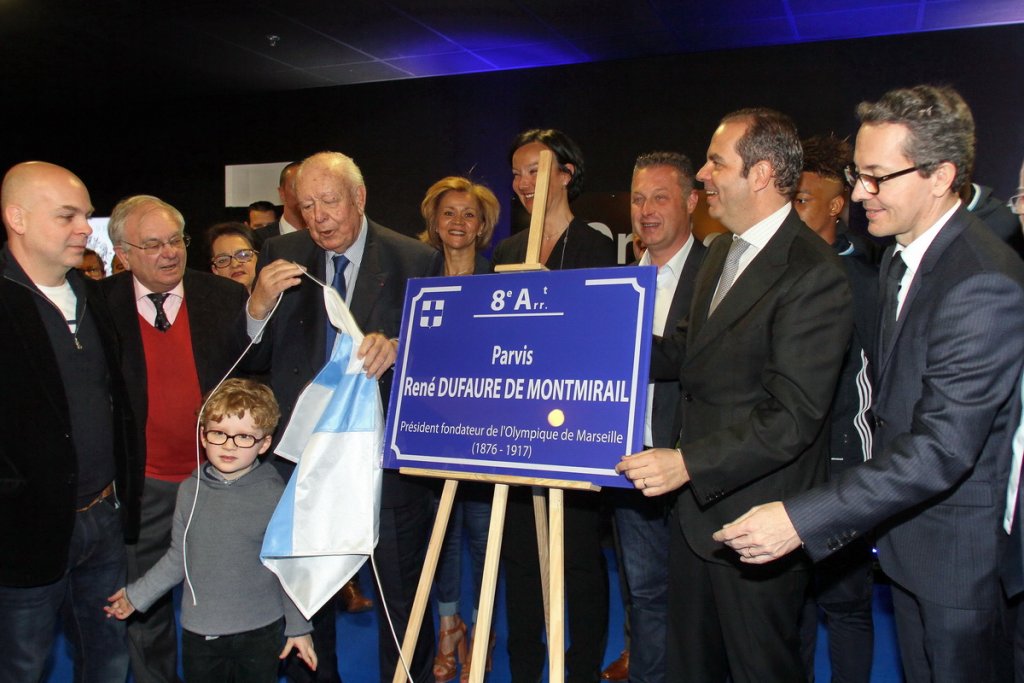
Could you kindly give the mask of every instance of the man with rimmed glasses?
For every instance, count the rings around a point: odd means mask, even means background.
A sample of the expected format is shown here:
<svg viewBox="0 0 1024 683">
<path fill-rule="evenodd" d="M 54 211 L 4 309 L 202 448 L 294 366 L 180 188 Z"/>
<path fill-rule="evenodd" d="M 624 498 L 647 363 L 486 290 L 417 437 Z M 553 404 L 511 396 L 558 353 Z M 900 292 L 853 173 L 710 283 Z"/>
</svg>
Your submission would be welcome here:
<svg viewBox="0 0 1024 683">
<path fill-rule="evenodd" d="M 102 281 L 124 347 L 123 369 L 137 421 L 137 435 L 145 465 L 141 528 L 138 543 L 128 546 L 128 582 L 134 581 L 159 560 L 169 547 L 172 517 L 178 486 L 197 467 L 197 446 L 194 426 L 202 395 L 214 387 L 241 353 L 239 325 L 247 294 L 243 286 L 208 273 L 185 269 L 189 237 L 184 232 L 184 219 L 177 209 L 156 197 L 138 194 L 116 204 L 107 227 L 117 255 L 128 271 Z M 133 616 L 127 625 L 133 674 L 137 682 L 177 681 L 177 648 L 172 604 L 169 595 L 143 615 Z"/>
<path fill-rule="evenodd" d="M 887 92 L 879 102 L 860 104 L 854 162 L 845 173 L 853 188 L 852 199 L 863 203 L 871 234 L 897 240 L 882 259 L 880 284 L 881 312 L 874 371 L 876 392 L 873 458 L 818 488 L 752 509 L 714 535 L 738 552 L 743 563 L 767 563 L 801 547 L 818 561 L 876 529 L 879 563 L 892 581 L 896 626 L 905 678 L 909 681 L 1005 681 L 1010 658 L 1003 628 L 1004 602 L 997 569 L 1007 538 L 1002 530 L 1010 459 L 1009 441 L 1016 424 L 1010 417 L 1024 356 L 1024 263 L 962 204 L 958 195 L 973 167 L 975 145 L 973 115 L 960 95 L 949 87 L 919 86 Z"/>
</svg>

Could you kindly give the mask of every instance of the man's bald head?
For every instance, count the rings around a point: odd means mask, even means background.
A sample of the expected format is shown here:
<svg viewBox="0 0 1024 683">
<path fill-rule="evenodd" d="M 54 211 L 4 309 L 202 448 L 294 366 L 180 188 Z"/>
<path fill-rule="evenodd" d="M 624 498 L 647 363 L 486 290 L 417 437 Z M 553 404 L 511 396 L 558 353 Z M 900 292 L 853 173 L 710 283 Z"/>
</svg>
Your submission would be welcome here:
<svg viewBox="0 0 1024 683">
<path fill-rule="evenodd" d="M 87 189 L 79 178 L 65 168 L 45 162 L 24 162 L 13 167 L 5 174 L 0 190 L 0 209 L 6 229 L 11 253 L 33 282 L 46 286 L 57 286 L 61 284 L 68 269 L 81 263 L 86 241 L 92 230 L 87 221 L 93 210 Z"/>
</svg>

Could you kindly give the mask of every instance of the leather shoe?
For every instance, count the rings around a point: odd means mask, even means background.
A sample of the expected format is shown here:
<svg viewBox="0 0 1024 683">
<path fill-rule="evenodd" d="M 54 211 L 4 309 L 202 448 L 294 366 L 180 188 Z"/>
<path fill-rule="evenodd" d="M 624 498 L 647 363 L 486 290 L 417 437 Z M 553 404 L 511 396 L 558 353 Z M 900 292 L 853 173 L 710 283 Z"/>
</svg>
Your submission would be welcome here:
<svg viewBox="0 0 1024 683">
<path fill-rule="evenodd" d="M 627 681 L 629 678 L 629 650 L 623 650 L 620 655 L 619 658 L 612 662 L 601 674 L 601 680 L 618 681 Z"/>
<path fill-rule="evenodd" d="M 365 612 L 373 608 L 373 601 L 365 596 L 362 592 L 357 582 L 354 578 L 343 586 L 340 592 L 341 598 L 346 610 L 351 613 Z"/>
</svg>

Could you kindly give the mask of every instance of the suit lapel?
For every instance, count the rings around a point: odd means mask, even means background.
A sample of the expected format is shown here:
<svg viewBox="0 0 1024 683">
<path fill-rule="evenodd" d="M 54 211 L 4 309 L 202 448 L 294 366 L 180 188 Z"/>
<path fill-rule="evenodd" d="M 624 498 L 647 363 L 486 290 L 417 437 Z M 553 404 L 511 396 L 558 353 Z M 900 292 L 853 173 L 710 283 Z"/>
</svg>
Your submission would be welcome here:
<svg viewBox="0 0 1024 683">
<path fill-rule="evenodd" d="M 713 259 L 709 254 L 708 260 L 713 267 L 705 268 L 705 276 L 700 284 L 700 298 L 697 315 L 706 320 L 695 332 L 688 345 L 687 356 L 692 358 L 706 346 L 726 331 L 752 308 L 786 271 L 789 252 L 799 220 L 794 223 L 795 212 L 792 212 L 776 233 L 737 278 L 733 285 L 711 316 L 706 315 L 723 267 L 730 240 L 716 250 L 720 237 L 712 246 Z"/>
<path fill-rule="evenodd" d="M 702 244 L 695 239 L 680 275 L 669 310 L 667 320 L 670 325 L 684 317 L 689 309 L 689 305 L 693 297 L 696 286 L 696 275 L 699 271 L 705 255 L 706 250 Z"/>
<path fill-rule="evenodd" d="M 304 277 L 298 293 L 300 297 L 299 310 L 308 311 L 310 315 L 310 324 L 306 326 L 305 333 L 304 348 L 313 349 L 310 364 L 315 374 L 322 365 L 327 353 L 325 348 L 326 336 L 327 316 L 323 298 L 324 292 L 320 286 Z M 298 262 L 305 263 L 309 271 L 316 279 L 329 285 L 326 274 L 326 252 L 315 244 L 310 237 L 308 256 Z"/>
<path fill-rule="evenodd" d="M 139 324 L 139 317 L 134 292 L 133 277 L 129 271 L 113 276 L 103 283 L 111 285 L 104 288 L 107 294 L 109 308 L 116 328 L 121 338 L 124 373 L 132 406 L 137 409 L 137 416 L 140 423 L 144 423 L 148 408 L 148 403 L 146 387 L 147 376 L 144 352 Z"/>
<path fill-rule="evenodd" d="M 715 240 L 708 249 L 701 268 L 698 273 L 696 279 L 691 309 L 689 315 L 688 343 L 697 338 L 707 321 L 707 313 L 719 278 L 724 267 L 724 263 L 731 240 L 731 233 L 724 233 Z"/>
<path fill-rule="evenodd" d="M 350 308 L 355 319 L 365 334 L 375 331 L 365 329 L 380 296 L 387 279 L 387 272 L 383 266 L 376 237 L 376 225 L 368 219 L 366 241 L 364 251 L 351 301 Z"/>
<path fill-rule="evenodd" d="M 940 230 L 926 251 L 920 265 L 911 282 L 892 333 L 889 348 L 879 348 L 880 363 L 878 377 L 882 377 L 890 361 L 907 318 L 930 272 L 937 265 L 948 246 L 963 232 L 967 224 L 967 211 L 961 206 Z M 895 249 L 890 248 L 886 252 L 880 271 L 880 291 L 884 297 L 884 281 Z M 878 324 L 877 328 L 880 332 L 881 316 L 884 307 L 884 302 L 880 302 Z M 879 346 L 884 344 L 879 333 Z"/>
</svg>

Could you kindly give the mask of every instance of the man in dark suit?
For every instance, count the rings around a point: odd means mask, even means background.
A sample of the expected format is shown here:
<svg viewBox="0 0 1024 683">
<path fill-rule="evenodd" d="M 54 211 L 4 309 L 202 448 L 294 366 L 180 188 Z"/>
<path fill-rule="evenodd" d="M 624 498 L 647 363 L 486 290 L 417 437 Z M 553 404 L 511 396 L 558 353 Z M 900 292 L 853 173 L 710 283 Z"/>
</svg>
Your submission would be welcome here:
<svg viewBox="0 0 1024 683">
<path fill-rule="evenodd" d="M 137 536 L 142 467 L 135 446 L 132 419 L 119 363 L 119 344 L 110 314 L 92 282 L 77 272 L 91 228 L 87 220 L 93 211 L 89 194 L 81 180 L 64 168 L 43 162 L 26 162 L 9 169 L 0 190 L 0 210 L 9 240 L 0 253 L 0 368 L 7 398 L 0 419 L 0 681 L 42 681 L 58 624 L 63 614 L 69 641 L 75 646 L 76 680 L 124 681 L 129 667 L 123 625 L 112 623 L 97 612 L 111 593 L 125 581 L 124 543 Z"/>
<path fill-rule="evenodd" d="M 366 188 L 357 165 L 344 154 L 326 152 L 305 159 L 296 175 L 296 188 L 303 217 L 310 229 L 270 240 L 261 254 L 259 275 L 248 305 L 250 335 L 261 340 L 254 348 L 257 369 L 271 372 L 271 383 L 281 407 L 283 425 L 287 423 L 300 392 L 325 363 L 337 336 L 327 320 L 321 288 L 302 274 L 307 271 L 323 282 L 334 282 L 366 337 L 357 352 L 368 375 L 379 378 L 383 401 L 387 405 L 407 279 L 435 275 L 441 266 L 438 253 L 421 243 L 376 224 L 365 217 Z M 376 561 L 383 595 L 400 642 L 404 636 L 428 542 L 433 518 L 433 496 L 425 482 L 385 471 Z M 314 616 L 314 637 L 320 662 L 316 680 L 336 680 L 333 602 Z M 429 614 L 424 620 L 410 668 L 416 683 L 432 681 L 433 626 Z M 381 600 L 378 605 L 380 680 L 391 680 L 398 658 Z M 259 337 L 260 323 L 270 315 L 279 296 L 281 301 Z"/>
<path fill-rule="evenodd" d="M 654 331 L 657 336 L 674 329 L 688 314 L 697 273 L 705 255 L 705 248 L 691 233 L 691 215 L 698 201 L 692 164 L 686 156 L 672 152 L 656 152 L 638 156 L 633 171 L 631 193 L 631 219 L 634 235 L 648 247 L 637 265 L 655 265 L 658 270 L 654 315 Z M 669 533 L 666 510 L 674 496 L 648 498 L 630 490 L 612 490 L 615 520 L 628 593 L 630 628 L 630 648 L 624 664 L 629 672 L 611 673 L 637 683 L 665 682 Z M 652 382 L 649 386 L 644 442 L 646 447 L 675 447 L 679 433 L 677 418 L 680 388 L 677 377 L 667 381 Z"/>
<path fill-rule="evenodd" d="M 261 249 L 264 242 L 270 238 L 291 233 L 305 229 L 305 223 L 298 204 L 295 186 L 295 176 L 301 162 L 291 162 L 282 169 L 279 176 L 278 194 L 282 203 L 283 209 L 281 218 L 270 222 L 254 230 L 255 241 L 254 245 L 257 250 Z"/>
<path fill-rule="evenodd" d="M 108 228 L 117 256 L 129 270 L 101 281 L 100 286 L 111 309 L 124 349 L 122 361 L 145 467 L 141 525 L 138 543 L 128 546 L 128 582 L 138 579 L 163 556 L 170 544 L 172 518 L 179 484 L 198 467 L 196 421 L 203 394 L 215 387 L 245 348 L 238 322 L 246 300 L 246 288 L 228 279 L 186 268 L 187 237 L 184 233 L 184 219 L 177 209 L 154 196 L 138 195 L 121 200 L 113 209 Z M 133 671 L 138 683 L 177 681 L 177 647 L 172 603 L 169 594 L 144 614 L 135 614 L 127 624 Z"/>
<path fill-rule="evenodd" d="M 706 186 L 710 214 L 730 230 L 732 238 L 713 241 L 698 277 L 688 320 L 656 345 L 651 376 L 679 379 L 682 388 L 680 449 L 655 448 L 624 458 L 618 467 L 645 495 L 656 496 L 689 485 L 676 499 L 670 544 L 668 680 L 702 681 L 801 681 L 806 677 L 799 650 L 798 620 L 808 581 L 808 562 L 801 555 L 765 571 L 744 567 L 710 538 L 713 531 L 751 505 L 807 489 L 825 479 L 828 432 L 824 427 L 851 328 L 850 293 L 843 270 L 830 247 L 805 226 L 789 205 L 801 170 L 801 149 L 796 129 L 787 116 L 762 108 L 726 115 L 712 137 L 705 166 L 696 175 Z"/>
<path fill-rule="evenodd" d="M 897 244 L 882 258 L 882 302 L 877 355 L 874 457 L 823 487 L 755 509 L 716 535 L 740 552 L 746 562 L 765 563 L 801 545 L 816 560 L 831 554 L 877 526 L 879 561 L 893 583 L 893 597 L 902 664 L 907 681 L 1002 681 L 1002 669 L 1009 660 L 1002 631 L 1003 603 L 997 571 L 1006 538 L 1001 528 L 1010 462 L 1009 431 L 1015 428 L 1010 418 L 1024 355 L 1024 263 L 961 204 L 957 194 L 970 173 L 974 158 L 974 126 L 970 110 L 959 94 L 949 88 L 922 86 L 888 92 L 878 103 L 861 103 L 854 166 L 847 169 L 854 200 L 863 202 L 872 235 L 895 237 Z"/>
</svg>

